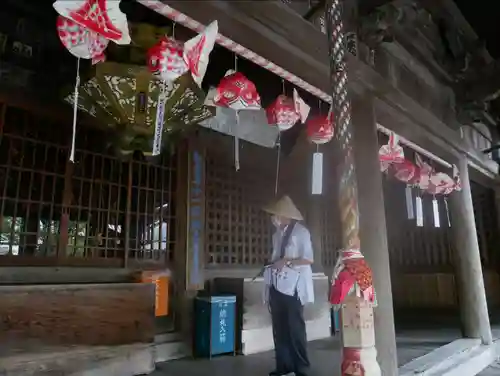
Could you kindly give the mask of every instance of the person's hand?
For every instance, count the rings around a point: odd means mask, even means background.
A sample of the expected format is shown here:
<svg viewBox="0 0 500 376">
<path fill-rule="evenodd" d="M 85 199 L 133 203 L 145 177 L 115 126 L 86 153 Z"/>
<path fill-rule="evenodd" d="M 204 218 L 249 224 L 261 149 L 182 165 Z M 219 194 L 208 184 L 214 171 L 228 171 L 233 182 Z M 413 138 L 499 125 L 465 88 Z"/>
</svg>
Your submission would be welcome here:
<svg viewBox="0 0 500 376">
<path fill-rule="evenodd" d="M 272 268 L 274 269 L 281 270 L 286 265 L 286 261 L 284 259 L 280 259 L 273 263 Z"/>
</svg>

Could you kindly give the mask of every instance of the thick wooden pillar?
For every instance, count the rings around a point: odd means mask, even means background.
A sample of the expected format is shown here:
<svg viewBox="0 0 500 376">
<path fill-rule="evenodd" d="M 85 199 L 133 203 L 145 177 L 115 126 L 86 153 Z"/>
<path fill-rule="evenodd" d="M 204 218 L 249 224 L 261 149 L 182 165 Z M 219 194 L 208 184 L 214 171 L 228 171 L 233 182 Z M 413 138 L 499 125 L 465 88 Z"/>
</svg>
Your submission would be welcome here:
<svg viewBox="0 0 500 376">
<path fill-rule="evenodd" d="M 372 95 L 365 95 L 352 100 L 352 110 L 354 134 L 354 152 L 356 167 L 356 176 L 358 184 L 359 209 L 360 213 L 359 221 L 361 250 L 372 270 L 378 306 L 374 309 L 374 320 L 376 344 L 378 359 L 383 375 L 388 376 L 398 376 L 397 352 L 395 337 L 394 317 L 389 257 L 382 177 L 378 157 L 379 147 Z"/>
<path fill-rule="evenodd" d="M 489 318 L 478 242 L 468 169 L 468 161 L 466 156 L 461 156 L 458 162 L 458 167 L 462 181 L 462 190 L 451 194 L 450 198 L 451 222 L 454 244 L 454 264 L 458 290 L 460 308 L 465 337 L 474 338 L 480 338 L 484 344 L 492 344 L 492 336 Z"/>
</svg>

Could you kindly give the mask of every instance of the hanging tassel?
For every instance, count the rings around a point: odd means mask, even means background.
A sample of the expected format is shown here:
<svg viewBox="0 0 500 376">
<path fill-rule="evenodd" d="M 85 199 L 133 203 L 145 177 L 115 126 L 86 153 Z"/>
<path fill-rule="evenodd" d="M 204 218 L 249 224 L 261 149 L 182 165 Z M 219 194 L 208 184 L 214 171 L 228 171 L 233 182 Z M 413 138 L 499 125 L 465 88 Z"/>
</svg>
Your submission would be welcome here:
<svg viewBox="0 0 500 376">
<path fill-rule="evenodd" d="M 76 129 L 77 121 L 78 103 L 79 93 L 80 77 L 79 73 L 80 67 L 80 58 L 78 58 L 77 61 L 77 65 L 76 78 L 74 96 L 73 120 L 73 124 L 72 139 L 70 156 L 69 160 L 74 163 L 75 148 L 76 142 Z"/>
<path fill-rule="evenodd" d="M 423 227 L 423 213 L 422 198 L 419 196 L 417 196 L 416 199 L 416 223 L 417 227 Z"/>
<path fill-rule="evenodd" d="M 162 137 L 164 122 L 165 107 L 166 97 L 165 93 L 166 89 L 166 82 L 162 81 L 160 84 L 160 93 L 157 105 L 157 109 L 155 123 L 155 133 L 153 143 L 152 156 L 156 156 L 160 154 L 161 150 L 162 141 Z"/>
<path fill-rule="evenodd" d="M 277 163 L 276 168 L 275 187 L 275 196 L 276 196 L 278 192 L 279 178 L 280 163 L 281 151 L 281 132 L 278 133 L 277 144 Z"/>
<path fill-rule="evenodd" d="M 439 228 L 440 226 L 440 218 L 438 202 L 434 195 L 432 203 L 433 207 L 434 226 L 435 228 Z"/>
<path fill-rule="evenodd" d="M 312 195 L 321 195 L 323 187 L 323 154 L 319 152 L 319 146 L 317 146 L 317 151 L 313 154 L 312 177 Z"/>
<path fill-rule="evenodd" d="M 451 224 L 450 215 L 447 199 L 446 195 L 444 199 L 446 213 L 447 219 L 448 227 L 451 228 Z"/>
<path fill-rule="evenodd" d="M 235 166 L 235 170 L 238 171 L 240 170 L 240 145 L 239 140 L 240 142 L 239 135 L 239 126 L 238 128 L 239 122 L 239 112 L 237 109 L 236 114 L 236 119 L 234 136 L 234 140 Z"/>
<path fill-rule="evenodd" d="M 413 200 L 412 188 L 410 186 L 406 186 L 405 194 L 406 200 L 407 215 L 408 219 L 413 220 L 415 217 L 414 209 Z"/>
</svg>

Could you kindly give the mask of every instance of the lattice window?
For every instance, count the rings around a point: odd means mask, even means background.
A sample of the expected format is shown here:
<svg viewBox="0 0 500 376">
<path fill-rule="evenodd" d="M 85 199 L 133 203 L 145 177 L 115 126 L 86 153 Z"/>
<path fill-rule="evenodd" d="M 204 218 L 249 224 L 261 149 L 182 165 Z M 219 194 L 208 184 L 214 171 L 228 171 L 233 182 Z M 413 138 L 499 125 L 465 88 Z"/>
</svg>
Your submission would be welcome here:
<svg viewBox="0 0 500 376">
<path fill-rule="evenodd" d="M 136 262 L 162 265 L 173 258 L 173 250 L 175 239 L 175 215 L 176 157 L 165 154 L 158 163 L 149 163 L 136 158 L 132 161 L 124 161 L 111 154 L 107 145 L 110 139 L 105 132 L 80 127 L 77 139 L 77 151 L 74 164 L 68 162 L 68 148 L 70 136 L 68 128 L 33 116 L 24 111 L 3 107 L 3 123 L 4 128 L 0 148 L 0 212 L 2 221 L 0 232 L 0 256 L 0 262 L 5 264 L 22 262 L 22 258 L 30 258 L 27 263 L 53 263 L 42 259 L 55 258 L 54 263 L 75 265 L 93 263 L 97 265 L 122 266 Z"/>
<path fill-rule="evenodd" d="M 235 264 L 246 266 L 259 266 L 271 258 L 272 248 L 272 226 L 268 216 L 260 209 L 271 198 L 274 185 L 272 179 L 264 179 L 258 171 L 249 171 L 246 167 L 244 171 L 236 172 L 233 166 L 229 165 L 218 159 L 208 156 L 207 160 L 206 181 L 206 259 L 208 265 Z"/>
</svg>

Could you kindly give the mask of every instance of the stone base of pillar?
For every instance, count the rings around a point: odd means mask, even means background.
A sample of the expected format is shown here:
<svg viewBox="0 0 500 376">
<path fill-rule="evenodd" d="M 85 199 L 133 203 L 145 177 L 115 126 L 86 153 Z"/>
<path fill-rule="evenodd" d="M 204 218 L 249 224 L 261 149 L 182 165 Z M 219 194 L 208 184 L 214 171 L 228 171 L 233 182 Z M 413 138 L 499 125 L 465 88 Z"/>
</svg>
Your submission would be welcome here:
<svg viewBox="0 0 500 376">
<path fill-rule="evenodd" d="M 342 306 L 342 339 L 343 345 L 341 371 L 341 376 L 381 376 L 381 370 L 377 360 L 377 352 L 375 344 L 373 305 L 356 296 L 348 296 Z"/>
</svg>

